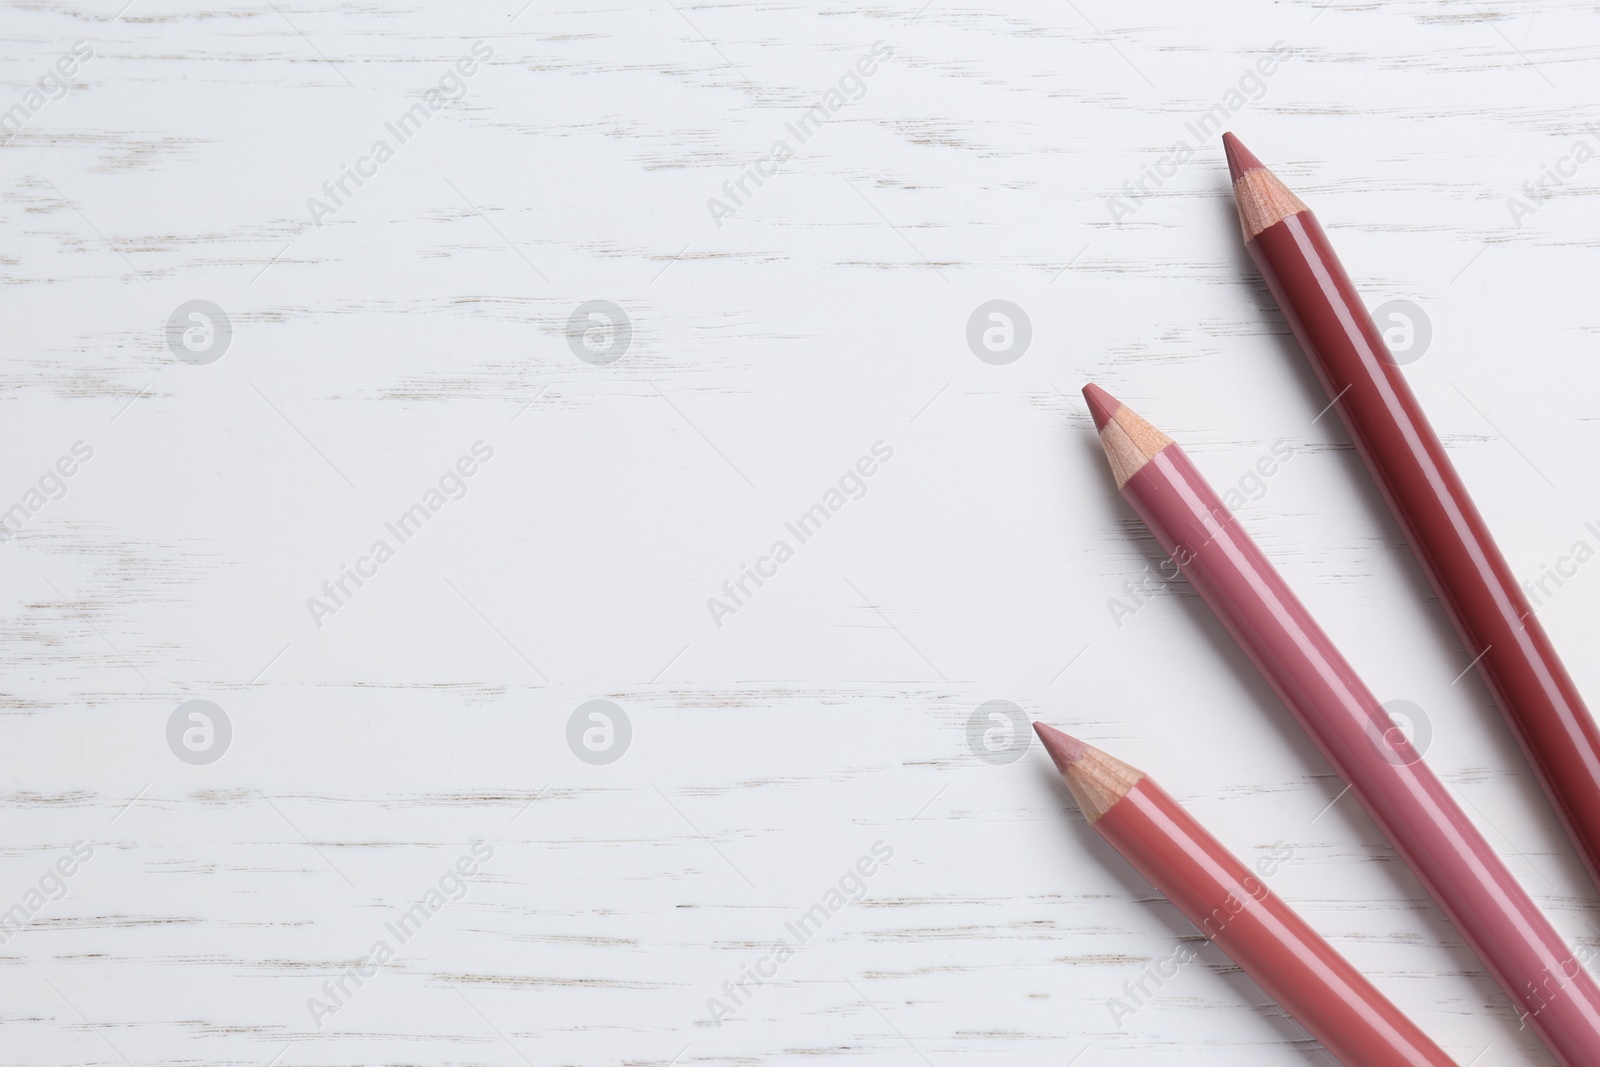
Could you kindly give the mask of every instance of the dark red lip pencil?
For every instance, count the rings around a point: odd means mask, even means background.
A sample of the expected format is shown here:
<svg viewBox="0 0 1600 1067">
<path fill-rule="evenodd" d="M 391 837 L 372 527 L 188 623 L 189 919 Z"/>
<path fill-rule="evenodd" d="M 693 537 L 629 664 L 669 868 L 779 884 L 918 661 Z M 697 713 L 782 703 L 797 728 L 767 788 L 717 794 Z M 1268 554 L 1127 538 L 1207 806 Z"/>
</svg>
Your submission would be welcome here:
<svg viewBox="0 0 1600 1067">
<path fill-rule="evenodd" d="M 1247 247 L 1417 557 L 1596 885 L 1600 887 L 1600 731 L 1532 609 L 1313 213 L 1230 133 L 1223 138 Z"/>
</svg>

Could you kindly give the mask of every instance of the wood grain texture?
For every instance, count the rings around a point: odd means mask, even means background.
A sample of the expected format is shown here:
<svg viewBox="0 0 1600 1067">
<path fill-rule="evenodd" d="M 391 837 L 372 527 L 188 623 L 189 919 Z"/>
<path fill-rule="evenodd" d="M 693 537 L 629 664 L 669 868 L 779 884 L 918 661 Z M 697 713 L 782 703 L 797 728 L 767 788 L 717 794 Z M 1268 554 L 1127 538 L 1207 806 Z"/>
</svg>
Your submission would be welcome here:
<svg viewBox="0 0 1600 1067">
<path fill-rule="evenodd" d="M 1599 918 L 1552 816 L 1469 666 L 1241 247 L 1218 133 L 1234 127 L 1316 210 L 1373 307 L 1405 299 L 1426 315 L 1428 343 L 1407 372 L 1519 575 L 1547 581 L 1540 613 L 1585 690 L 1597 691 L 1600 497 L 1593 486 L 1598 162 L 1587 160 L 1600 56 L 1590 4 L 1051 5 L 531 4 L 389 8 L 320 2 L 221 6 L 115 1 L 6 5 L 0 132 L 0 281 L 6 306 L 0 511 L 23 505 L 2 552 L 0 911 L 24 909 L 0 947 L 0 1059 L 21 1064 L 773 1064 L 820 1056 L 872 1063 L 1313 1064 L 1324 1059 L 1073 814 L 1037 744 L 1007 764 L 1008 703 L 1059 726 L 1146 769 L 1270 884 L 1465 1065 L 1548 1063 L 1456 936 L 1193 595 L 1172 580 L 1112 486 L 1077 388 L 1091 377 L 1181 441 L 1379 694 L 1418 707 L 1430 758 L 1568 938 L 1595 948 Z M 233 735 L 221 760 L 191 765 L 169 748 L 168 721 L 191 699 L 223 708 Z M 205 366 L 176 358 L 167 321 L 194 299 L 220 305 L 232 325 L 226 353 Z M 623 709 L 632 741 L 615 763 L 585 763 L 568 743 L 573 713 L 594 699 Z M 998 298 L 1024 310 L 1032 340 L 1014 363 L 980 360 L 968 340 L 1006 324 L 973 313 Z M 578 359 L 572 339 L 605 323 L 573 312 L 600 299 L 626 311 L 632 339 L 614 363 Z M 1222 734 L 1250 748 L 1225 762 L 1203 759 Z M 427 517 L 402 540 L 387 527 L 420 503 Z M 403 942 L 388 929 L 421 902 L 425 915 Z M 1159 969 L 1184 944 L 1200 955 L 1168 978 Z M 307 1005 L 343 980 L 337 1013 Z M 50 80 L 80 40 L 92 55 Z M 393 956 L 355 982 L 381 940 Z"/>
</svg>

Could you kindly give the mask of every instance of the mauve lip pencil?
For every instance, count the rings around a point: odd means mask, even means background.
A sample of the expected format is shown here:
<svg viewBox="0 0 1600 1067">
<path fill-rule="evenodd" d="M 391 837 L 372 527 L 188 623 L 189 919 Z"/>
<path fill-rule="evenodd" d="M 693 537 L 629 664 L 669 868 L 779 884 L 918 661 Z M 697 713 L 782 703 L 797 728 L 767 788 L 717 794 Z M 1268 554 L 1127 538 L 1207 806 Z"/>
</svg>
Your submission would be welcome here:
<svg viewBox="0 0 1600 1067">
<path fill-rule="evenodd" d="M 1200 931 L 1232 959 L 1253 981 L 1346 1067 L 1454 1067 L 1454 1061 L 1152 779 L 1134 767 L 1041 722 L 1033 726 L 1087 821 L 1162 893 Z"/>
<path fill-rule="evenodd" d="M 1095 385 L 1083 390 L 1119 489 L 1162 546 L 1279 695 L 1518 1008 L 1519 1013 L 1565 1067 L 1596 1067 L 1600 1062 L 1600 991 L 1576 956 L 1494 852 L 1464 812 L 1209 485 L 1171 439 Z"/>
<path fill-rule="evenodd" d="M 1596 885 L 1600 887 L 1600 730 L 1534 612 L 1313 213 L 1231 134 L 1223 137 L 1247 247 L 1367 467 Z"/>
</svg>

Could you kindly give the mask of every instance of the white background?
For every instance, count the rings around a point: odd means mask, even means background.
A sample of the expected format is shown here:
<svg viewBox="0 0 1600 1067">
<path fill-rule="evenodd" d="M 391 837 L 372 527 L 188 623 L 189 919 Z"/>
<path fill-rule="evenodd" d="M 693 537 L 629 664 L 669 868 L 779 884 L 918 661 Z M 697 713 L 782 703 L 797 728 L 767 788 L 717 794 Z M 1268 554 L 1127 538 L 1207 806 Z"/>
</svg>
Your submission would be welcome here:
<svg viewBox="0 0 1600 1067">
<path fill-rule="evenodd" d="M 1059 794 L 1039 746 L 998 767 L 969 749 L 968 720 L 983 702 L 1005 699 L 1149 771 L 1247 862 L 1293 848 L 1269 882 L 1464 1065 L 1551 1062 L 1399 861 L 1201 604 L 1178 582 L 1118 626 L 1107 603 L 1159 555 L 1112 487 L 1077 389 L 1093 378 L 1174 435 L 1221 489 L 1281 440 L 1293 452 L 1240 515 L 1381 697 L 1417 704 L 1433 733 L 1427 755 L 1564 934 L 1595 946 L 1595 899 L 1493 705 L 1422 580 L 1310 373 L 1240 244 L 1218 140 L 1189 132 L 1279 41 L 1290 54 L 1228 122 L 1319 213 L 1369 304 L 1413 300 L 1431 322 L 1432 344 L 1406 371 L 1518 573 L 1531 577 L 1594 535 L 1596 162 L 1516 221 L 1505 202 L 1591 135 L 1600 27 L 1583 4 L 927 4 L 876 6 L 506 3 L 426 9 L 283 1 L 224 7 L 99 0 L 6 7 L 3 111 L 80 38 L 95 55 L 0 151 L 5 321 L 0 510 L 81 439 L 95 455 L 0 553 L 0 745 L 5 761 L 0 910 L 19 902 L 75 840 L 95 854 L 0 950 L 0 1059 L 17 1064 L 739 1064 L 792 1062 L 1265 1065 L 1327 1060 L 1093 834 Z M 480 837 L 495 851 L 465 891 L 319 1028 L 307 1005 Z M 314 624 L 307 602 L 480 439 L 494 458 L 337 613 Z M 720 1028 L 707 1005 L 880 839 L 895 858 Z M 734 615 L 715 625 L 706 605 L 879 440 L 894 457 Z M 481 39 L 494 58 L 322 226 L 306 206 Z M 894 56 L 721 227 L 706 207 L 878 41 Z M 1600 566 L 1580 570 L 1540 612 L 1582 688 L 1597 693 Z M 186 699 L 215 701 L 233 725 L 225 757 L 194 767 L 168 749 L 167 720 Z M 225 308 L 233 335 L 220 361 L 191 366 L 167 347 L 167 316 L 194 298 Z M 967 317 L 991 298 L 1025 309 L 1033 341 L 1014 364 L 985 364 L 966 345 Z M 588 699 L 613 700 L 633 726 L 621 760 L 594 767 L 568 749 L 567 719 Z M 575 358 L 565 324 L 588 299 L 625 308 L 632 345 L 606 367 Z M 1201 956 L 1123 1019 L 1107 1003 L 1187 938 Z M 1110 204 L 1183 140 L 1195 151 L 1113 219 Z"/>
</svg>

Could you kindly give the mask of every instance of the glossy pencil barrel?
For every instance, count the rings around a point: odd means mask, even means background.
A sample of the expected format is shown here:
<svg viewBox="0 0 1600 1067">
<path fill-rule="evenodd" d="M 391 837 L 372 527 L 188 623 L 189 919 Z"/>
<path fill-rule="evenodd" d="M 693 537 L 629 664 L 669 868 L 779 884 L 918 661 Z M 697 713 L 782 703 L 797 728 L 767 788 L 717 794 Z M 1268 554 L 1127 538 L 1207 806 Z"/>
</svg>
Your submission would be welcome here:
<svg viewBox="0 0 1600 1067">
<path fill-rule="evenodd" d="M 1443 1067 L 1454 1062 L 1337 952 L 1152 780 L 1145 776 L 1093 824 L 1182 914 L 1231 958 L 1267 994 L 1342 1063 L 1352 1067 Z"/>
<path fill-rule="evenodd" d="M 1545 791 L 1596 885 L 1600 885 L 1600 732 L 1439 441 L 1314 216 L 1303 210 L 1267 227 L 1246 244 L 1344 424 Z"/>
<path fill-rule="evenodd" d="M 1122 491 L 1146 524 L 1287 705 L 1518 1008 L 1561 1063 L 1574 1067 L 1600 1065 L 1600 991 L 1572 952 L 1272 566 L 1176 445 L 1167 445 L 1127 479 Z"/>
</svg>

